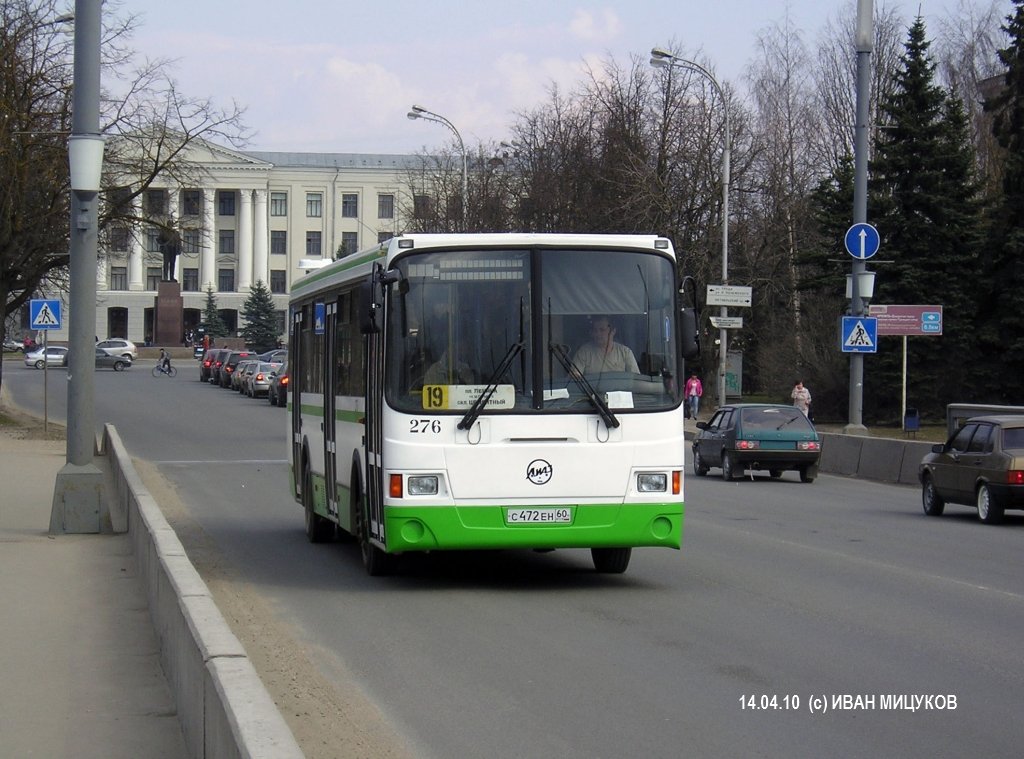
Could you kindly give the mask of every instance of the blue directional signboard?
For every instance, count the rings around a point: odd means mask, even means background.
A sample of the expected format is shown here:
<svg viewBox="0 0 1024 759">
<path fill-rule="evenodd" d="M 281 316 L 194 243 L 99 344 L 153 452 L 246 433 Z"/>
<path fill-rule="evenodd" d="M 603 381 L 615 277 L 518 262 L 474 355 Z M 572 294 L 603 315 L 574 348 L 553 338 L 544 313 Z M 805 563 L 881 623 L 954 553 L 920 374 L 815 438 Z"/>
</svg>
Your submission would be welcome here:
<svg viewBox="0 0 1024 759">
<path fill-rule="evenodd" d="M 62 328 L 62 313 L 60 300 L 34 299 L 30 301 L 30 330 L 56 330 Z"/>
<path fill-rule="evenodd" d="M 325 334 L 325 303 L 314 303 L 314 334 L 321 335 Z"/>
<path fill-rule="evenodd" d="M 842 320 L 841 343 L 842 352 L 853 353 L 877 353 L 878 336 L 877 331 L 877 319 L 865 316 L 843 316 Z"/>
<path fill-rule="evenodd" d="M 869 306 L 869 315 L 878 319 L 878 335 L 883 336 L 894 335 L 913 336 L 917 335 L 936 336 L 943 335 L 943 305 L 875 305 Z"/>
<path fill-rule="evenodd" d="M 844 241 L 847 252 L 856 259 L 865 260 L 876 254 L 880 246 L 880 236 L 878 230 L 870 224 L 864 223 L 856 223 L 851 226 L 846 233 Z"/>
</svg>

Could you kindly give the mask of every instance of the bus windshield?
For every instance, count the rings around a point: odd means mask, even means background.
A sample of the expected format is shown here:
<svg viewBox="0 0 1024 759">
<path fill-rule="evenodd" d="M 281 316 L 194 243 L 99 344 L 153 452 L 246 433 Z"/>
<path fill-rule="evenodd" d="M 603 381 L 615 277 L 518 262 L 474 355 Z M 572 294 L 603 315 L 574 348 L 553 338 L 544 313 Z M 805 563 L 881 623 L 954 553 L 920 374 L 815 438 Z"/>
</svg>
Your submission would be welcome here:
<svg viewBox="0 0 1024 759">
<path fill-rule="evenodd" d="M 465 413 L 485 391 L 489 393 L 485 413 L 593 413 L 595 400 L 618 412 L 670 409 L 680 403 L 674 261 L 654 252 L 629 250 L 539 249 L 434 250 L 406 255 L 395 262 L 402 283 L 390 291 L 386 332 L 386 400 L 393 408 L 411 413 L 438 412 Z"/>
</svg>

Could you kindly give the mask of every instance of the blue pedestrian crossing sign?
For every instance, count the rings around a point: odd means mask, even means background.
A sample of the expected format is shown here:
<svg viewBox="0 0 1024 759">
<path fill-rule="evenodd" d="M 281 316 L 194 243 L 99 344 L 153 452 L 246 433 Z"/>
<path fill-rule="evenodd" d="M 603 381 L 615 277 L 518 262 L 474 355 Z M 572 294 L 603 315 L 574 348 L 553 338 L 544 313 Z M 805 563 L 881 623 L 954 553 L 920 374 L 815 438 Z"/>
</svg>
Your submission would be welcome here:
<svg viewBox="0 0 1024 759">
<path fill-rule="evenodd" d="M 843 316 L 842 321 L 842 352 L 857 353 L 877 353 L 877 318 L 862 316 Z"/>
<path fill-rule="evenodd" d="M 52 330 L 61 329 L 62 323 L 61 300 L 32 299 L 30 303 L 30 330 Z"/>
<path fill-rule="evenodd" d="M 856 223 L 849 228 L 844 238 L 844 242 L 847 252 L 856 259 L 865 260 L 876 254 L 880 246 L 880 236 L 878 230 L 870 224 L 864 223 Z"/>
</svg>

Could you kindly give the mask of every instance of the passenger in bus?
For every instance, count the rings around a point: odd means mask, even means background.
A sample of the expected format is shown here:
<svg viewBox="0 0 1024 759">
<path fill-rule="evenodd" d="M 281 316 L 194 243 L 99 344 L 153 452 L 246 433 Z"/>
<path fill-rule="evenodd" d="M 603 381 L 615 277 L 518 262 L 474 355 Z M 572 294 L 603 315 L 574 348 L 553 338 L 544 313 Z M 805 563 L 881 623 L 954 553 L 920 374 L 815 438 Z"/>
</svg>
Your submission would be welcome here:
<svg viewBox="0 0 1024 759">
<path fill-rule="evenodd" d="M 424 376 L 424 385 L 471 384 L 476 384 L 476 377 L 475 373 L 467 362 L 459 358 L 452 361 L 449 355 L 449 351 L 445 350 L 437 361 L 428 368 Z"/>
<path fill-rule="evenodd" d="M 573 358 L 574 366 L 585 375 L 596 375 L 607 372 L 630 372 L 639 375 L 639 369 L 635 356 L 630 348 L 613 340 L 616 332 L 614 323 L 607 316 L 597 316 L 592 319 L 590 329 L 590 341 L 579 348 Z"/>
</svg>

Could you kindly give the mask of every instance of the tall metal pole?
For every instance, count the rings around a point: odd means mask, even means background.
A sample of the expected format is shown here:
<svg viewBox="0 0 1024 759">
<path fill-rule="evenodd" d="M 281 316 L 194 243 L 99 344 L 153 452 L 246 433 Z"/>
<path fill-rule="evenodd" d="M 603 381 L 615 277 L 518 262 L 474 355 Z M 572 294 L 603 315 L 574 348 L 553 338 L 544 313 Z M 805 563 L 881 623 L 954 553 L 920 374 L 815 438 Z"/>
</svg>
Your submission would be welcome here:
<svg viewBox="0 0 1024 759">
<path fill-rule="evenodd" d="M 462 158 L 462 213 L 463 231 L 468 231 L 468 165 L 466 149 L 461 135 L 452 122 L 443 116 L 418 105 L 414 105 L 407 115 L 410 120 L 421 119 L 441 124 L 447 127 L 455 136 L 458 142 Z"/>
<path fill-rule="evenodd" d="M 730 162 L 731 154 L 731 136 L 728 104 L 724 91 L 711 72 L 696 62 L 678 57 L 664 49 L 655 47 L 651 52 L 650 65 L 661 68 L 668 66 L 686 69 L 700 74 L 709 81 L 721 101 L 724 114 L 724 143 L 722 165 L 723 216 L 722 221 L 722 285 L 728 285 L 728 245 Z M 728 331 L 724 326 L 719 329 L 719 342 L 720 350 L 717 388 L 719 405 L 724 406 L 727 401 L 727 381 Z M 728 307 L 721 305 L 720 314 L 724 320 L 728 315 Z"/>
<path fill-rule="evenodd" d="M 103 476 L 94 463 L 95 431 L 94 395 L 95 391 L 96 278 L 98 243 L 98 191 L 73 190 L 71 196 L 70 241 L 69 363 L 67 409 L 67 463 L 58 474 L 54 494 L 50 528 L 51 534 L 65 532 L 99 532 Z M 101 0 L 76 0 L 74 26 L 74 71 L 72 112 L 72 137 L 99 137 L 101 8 Z"/>
<path fill-rule="evenodd" d="M 858 0 L 856 36 L 855 41 L 857 56 L 856 66 L 857 76 L 855 137 L 855 165 L 853 223 L 863 223 L 867 221 L 869 110 L 871 68 L 871 55 L 873 48 L 873 0 Z M 853 352 L 850 359 L 848 423 L 844 430 L 847 434 L 868 434 L 862 418 L 863 404 L 864 354 Z M 855 258 L 852 265 L 851 300 L 851 315 L 864 316 L 864 304 L 860 291 L 860 275 L 867 268 L 864 260 Z"/>
</svg>

